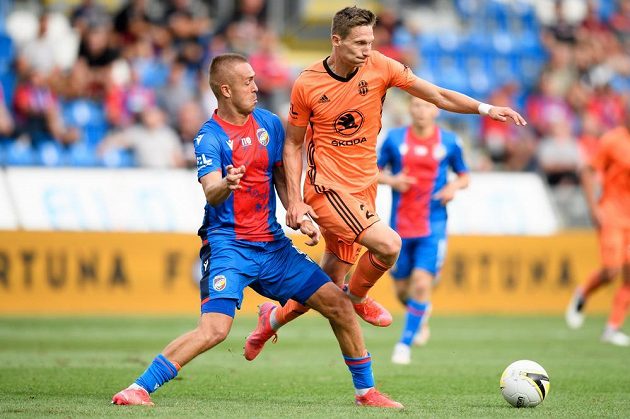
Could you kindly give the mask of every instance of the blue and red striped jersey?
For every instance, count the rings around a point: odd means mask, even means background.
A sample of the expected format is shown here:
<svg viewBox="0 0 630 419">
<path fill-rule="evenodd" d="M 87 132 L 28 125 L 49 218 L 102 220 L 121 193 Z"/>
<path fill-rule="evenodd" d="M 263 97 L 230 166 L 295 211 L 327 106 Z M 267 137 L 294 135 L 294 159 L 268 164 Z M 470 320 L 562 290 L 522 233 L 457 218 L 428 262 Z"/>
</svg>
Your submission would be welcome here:
<svg viewBox="0 0 630 419">
<path fill-rule="evenodd" d="M 392 189 L 392 206 L 390 223 L 392 228 L 396 230 L 402 238 L 424 237 L 430 234 L 430 221 L 446 220 L 447 216 L 446 208 L 434 195 L 448 183 L 448 172 L 449 168 L 456 173 L 460 174 L 468 172 L 468 168 L 463 158 L 461 143 L 455 134 L 437 127 L 432 135 L 427 138 L 419 138 L 410 127 L 401 127 L 390 131 L 379 152 L 378 165 L 381 169 L 388 167 L 394 175 L 403 171 L 408 175 L 414 177 L 416 181 L 405 193 L 400 193 Z"/>
<path fill-rule="evenodd" d="M 220 170 L 224 178 L 226 174 L 226 166 L 231 165 L 235 167 L 244 165 L 246 170 L 240 184 L 242 188 L 236 190 L 222 203 L 216 206 L 206 203 L 204 219 L 198 233 L 202 240 L 220 240 L 231 239 L 258 242 L 268 242 L 276 240 L 284 236 L 283 230 L 275 218 L 276 208 L 275 190 L 273 182 L 273 168 L 282 163 L 282 151 L 284 139 L 284 130 L 280 120 L 274 113 L 261 109 L 255 109 L 243 126 L 233 125 L 219 118 L 216 113 L 203 125 L 194 141 L 197 164 L 197 173 L 198 179 L 211 172 Z"/>
</svg>

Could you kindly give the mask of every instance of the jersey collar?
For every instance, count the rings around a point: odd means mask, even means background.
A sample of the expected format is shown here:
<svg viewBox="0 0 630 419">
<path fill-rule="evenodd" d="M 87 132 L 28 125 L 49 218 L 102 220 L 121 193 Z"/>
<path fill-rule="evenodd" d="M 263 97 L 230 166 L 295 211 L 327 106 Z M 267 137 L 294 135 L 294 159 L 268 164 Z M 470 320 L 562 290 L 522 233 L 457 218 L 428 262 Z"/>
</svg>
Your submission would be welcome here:
<svg viewBox="0 0 630 419">
<path fill-rule="evenodd" d="M 358 66 L 352 73 L 350 73 L 348 77 L 342 77 L 336 74 L 332 71 L 327 63 L 327 59 L 331 56 L 327 56 L 323 61 L 323 65 L 328 74 L 335 79 L 342 82 L 347 82 L 351 80 L 358 71 L 359 70 Z"/>
</svg>

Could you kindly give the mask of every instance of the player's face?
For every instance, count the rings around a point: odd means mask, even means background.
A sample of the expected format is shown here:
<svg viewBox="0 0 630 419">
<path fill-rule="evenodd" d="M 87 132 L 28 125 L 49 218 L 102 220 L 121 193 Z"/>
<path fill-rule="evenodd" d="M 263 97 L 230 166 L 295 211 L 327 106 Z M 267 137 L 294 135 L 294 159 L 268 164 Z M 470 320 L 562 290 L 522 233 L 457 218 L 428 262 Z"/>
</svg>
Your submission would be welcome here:
<svg viewBox="0 0 630 419">
<path fill-rule="evenodd" d="M 374 39 L 373 30 L 372 26 L 359 26 L 351 29 L 348 35 L 342 39 L 337 35 L 333 35 L 333 45 L 337 48 L 338 57 L 342 60 L 349 66 L 354 67 L 358 67 L 363 65 L 368 57 L 370 56 Z"/>
<path fill-rule="evenodd" d="M 233 73 L 230 82 L 231 102 L 238 111 L 243 114 L 247 114 L 252 113 L 257 102 L 257 93 L 258 89 L 254 79 L 255 74 L 253 69 L 249 63 L 242 62 L 235 65 Z"/>
<path fill-rule="evenodd" d="M 413 122 L 417 127 L 422 128 L 429 126 L 433 124 L 438 114 L 438 108 L 431 103 L 421 99 L 413 97 L 410 103 L 410 114 Z"/>
</svg>

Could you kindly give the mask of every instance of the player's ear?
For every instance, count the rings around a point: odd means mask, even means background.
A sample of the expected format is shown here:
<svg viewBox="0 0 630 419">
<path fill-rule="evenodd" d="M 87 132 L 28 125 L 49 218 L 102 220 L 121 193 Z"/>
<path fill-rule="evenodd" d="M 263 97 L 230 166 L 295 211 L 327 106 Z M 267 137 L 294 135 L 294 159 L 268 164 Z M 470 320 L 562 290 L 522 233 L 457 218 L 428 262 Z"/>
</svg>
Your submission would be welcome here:
<svg viewBox="0 0 630 419">
<path fill-rule="evenodd" d="M 226 98 L 230 98 L 231 96 L 231 89 L 229 85 L 225 84 L 224 84 L 220 86 L 220 87 L 222 95 Z"/>
<path fill-rule="evenodd" d="M 337 34 L 333 34 L 331 37 L 332 45 L 335 46 L 339 46 L 341 41 L 341 37 Z"/>
</svg>

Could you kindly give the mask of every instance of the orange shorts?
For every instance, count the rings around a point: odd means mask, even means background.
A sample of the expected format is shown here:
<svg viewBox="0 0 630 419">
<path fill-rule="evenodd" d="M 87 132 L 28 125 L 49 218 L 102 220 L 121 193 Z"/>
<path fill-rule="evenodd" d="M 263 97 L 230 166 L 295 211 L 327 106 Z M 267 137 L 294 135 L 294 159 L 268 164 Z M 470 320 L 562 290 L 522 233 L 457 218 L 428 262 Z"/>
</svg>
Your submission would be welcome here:
<svg viewBox="0 0 630 419">
<path fill-rule="evenodd" d="M 623 228 L 607 226 L 603 225 L 599 232 L 599 239 L 601 260 L 604 267 L 611 268 L 619 268 L 625 264 L 630 264 L 630 228 Z"/>
<path fill-rule="evenodd" d="M 312 207 L 318 216 L 317 223 L 326 242 L 326 250 L 334 254 L 341 260 L 351 264 L 355 262 L 362 247 L 356 241 L 363 231 L 380 220 L 375 210 L 375 202 L 377 187 L 377 183 L 372 184 L 362 191 L 355 193 L 350 193 L 340 189 L 332 189 L 310 184 L 306 182 L 304 186 L 304 201 Z"/>
</svg>

